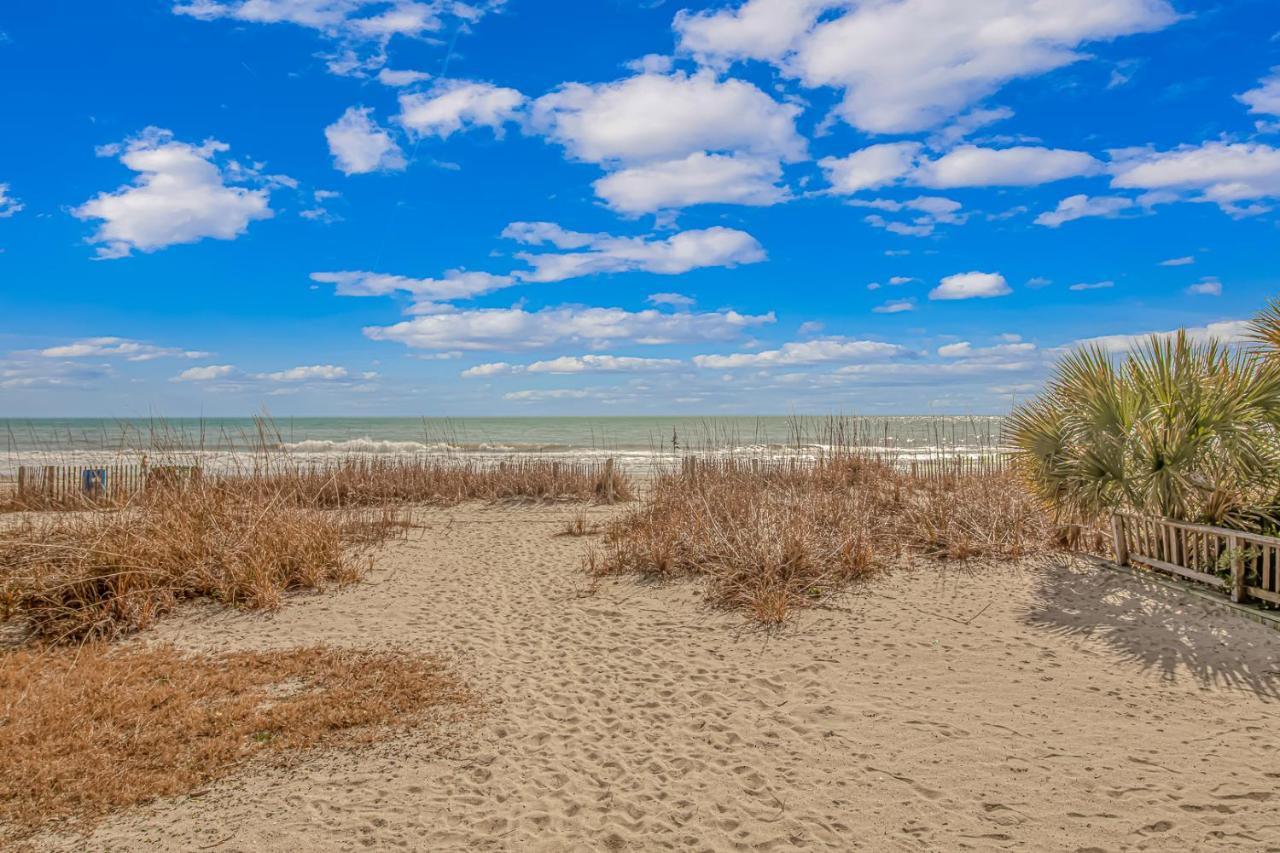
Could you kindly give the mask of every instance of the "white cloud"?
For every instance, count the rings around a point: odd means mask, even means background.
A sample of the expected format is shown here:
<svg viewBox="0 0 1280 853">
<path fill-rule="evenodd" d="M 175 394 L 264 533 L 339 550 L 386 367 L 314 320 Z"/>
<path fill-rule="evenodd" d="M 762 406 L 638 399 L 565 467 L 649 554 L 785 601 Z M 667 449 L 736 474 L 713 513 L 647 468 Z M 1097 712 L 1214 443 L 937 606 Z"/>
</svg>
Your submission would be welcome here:
<svg viewBox="0 0 1280 853">
<path fill-rule="evenodd" d="M 1198 283 L 1193 284 L 1187 288 L 1187 292 L 1192 295 L 1198 295 L 1221 296 L 1222 292 L 1222 282 L 1215 277 L 1207 276 L 1201 279 Z"/>
<path fill-rule="evenodd" d="M 386 86 L 398 88 L 412 85 L 419 82 L 424 82 L 432 77 L 429 73 L 413 70 L 395 70 L 384 68 L 379 71 L 377 77 L 378 81 Z"/>
<path fill-rule="evenodd" d="M 1190 265 L 1195 263 L 1195 256 L 1183 256 L 1181 257 L 1172 258 L 1159 262 L 1159 266 L 1172 267 Z"/>
<path fill-rule="evenodd" d="M 833 4 L 827 0 L 750 0 L 737 8 L 693 13 L 686 10 L 677 14 L 673 24 L 680 37 L 680 50 L 711 64 L 721 64 L 740 59 L 754 59 L 778 62 L 794 49 L 800 39 L 808 33 L 818 13 Z"/>
<path fill-rule="evenodd" d="M 1056 229 L 1064 223 L 1087 217 L 1113 217 L 1134 206 L 1135 202 L 1127 197 L 1115 196 L 1090 197 L 1082 193 L 1062 199 L 1054 211 L 1042 213 L 1035 219 L 1035 223 Z"/>
<path fill-rule="evenodd" d="M 956 148 L 935 159 L 923 157 L 923 145 L 913 142 L 899 142 L 868 146 L 842 158 L 827 157 L 819 161 L 834 193 L 847 194 L 899 184 L 913 185 L 939 189 L 993 186 L 1034 186 L 1069 178 L 1093 175 L 1102 171 L 1102 164 L 1085 152 L 1030 146 L 989 148 L 967 145 Z"/>
<path fill-rule="evenodd" d="M 862 190 L 878 188 L 896 183 L 915 169 L 922 147 L 919 142 L 899 142 L 872 145 L 854 152 L 842 158 L 828 157 L 818 161 L 834 191 L 845 194 L 853 194 Z"/>
<path fill-rule="evenodd" d="M 545 390 L 526 390 L 510 392 L 503 395 L 503 399 L 512 401 L 527 402 L 534 402 L 550 400 L 571 399 L 583 399 L 590 396 L 590 392 L 580 389 L 549 389 Z"/>
<path fill-rule="evenodd" d="M 985 273 L 976 271 L 948 276 L 942 279 L 939 285 L 929 293 L 930 300 L 957 300 L 973 298 L 987 298 L 1003 296 L 1012 292 L 1004 277 L 997 273 Z"/>
<path fill-rule="evenodd" d="M 1090 283 L 1085 282 L 1073 284 L 1068 287 L 1068 290 L 1077 292 L 1104 289 L 1110 289 L 1114 287 L 1114 282 L 1109 280 Z"/>
<path fill-rule="evenodd" d="M 693 361 L 699 368 L 722 369 L 807 365 L 831 362 L 853 362 L 885 359 L 908 354 L 906 349 L 898 345 L 868 340 L 851 340 L 843 338 L 826 338 L 807 341 L 786 343 L 779 349 L 756 352 L 743 352 L 724 355 L 695 355 Z"/>
<path fill-rule="evenodd" d="M 466 378 L 485 377 L 497 375 L 522 374 L 561 374 L 639 372 L 665 371 L 678 367 L 683 363 L 677 359 L 630 357 L 607 355 L 585 355 L 581 356 L 565 356 L 523 365 L 498 362 L 478 365 L 463 371 L 460 375 Z"/>
<path fill-rule="evenodd" d="M 105 336 L 78 340 L 68 344 L 46 348 L 39 351 L 40 355 L 51 358 L 122 357 L 129 361 L 147 361 L 162 358 L 185 358 L 192 359 L 209 357 L 210 353 L 171 347 L 163 347 L 141 341 L 118 337 Z"/>
<path fill-rule="evenodd" d="M 696 300 L 691 297 L 678 293 L 665 292 L 652 294 L 647 297 L 647 301 L 651 304 L 660 306 L 667 305 L 678 308 L 686 308 L 695 304 Z"/>
<path fill-rule="evenodd" d="M 697 151 L 682 159 L 634 166 L 614 172 L 596 181 L 593 186 L 597 195 L 613 210 L 626 214 L 638 214 L 708 203 L 722 203 L 755 206 L 767 206 L 786 200 L 790 193 L 780 184 L 781 168 L 776 159 L 715 154 Z"/>
<path fill-rule="evenodd" d="M 370 118 L 370 108 L 351 107 L 335 122 L 324 130 L 335 167 L 347 175 L 367 173 L 377 171 L 391 171 L 405 169 L 406 161 L 400 148 L 386 129 L 380 126 Z"/>
<path fill-rule="evenodd" d="M 360 271 L 317 272 L 310 275 L 311 281 L 335 285 L 335 293 L 340 296 L 384 296 L 403 291 L 421 301 L 466 299 L 507 287 L 516 282 L 511 276 L 456 270 L 450 270 L 440 279 L 416 279 L 403 276 Z"/>
<path fill-rule="evenodd" d="M 911 176 L 914 182 L 933 188 L 948 188 L 994 186 L 1033 186 L 1074 177 L 1096 174 L 1102 170 L 1102 164 L 1085 152 L 1029 146 L 1019 146 L 997 149 L 968 145 L 954 149 L 938 159 L 923 161 Z"/>
<path fill-rule="evenodd" d="M 734 9 L 676 17 L 682 49 L 714 65 L 748 58 L 769 61 L 810 87 L 830 86 L 845 92 L 838 112 L 850 123 L 864 131 L 882 133 L 912 132 L 936 127 L 1015 79 L 1046 73 L 1087 57 L 1079 48 L 1086 43 L 1161 29 L 1178 19 L 1166 0 L 1053 0 L 985 0 L 981 3 L 963 3 L 952 0 L 877 0 L 873 2 L 751 0 Z"/>
<path fill-rule="evenodd" d="M 516 257 L 530 265 L 534 269 L 515 273 L 520 279 L 533 282 L 552 282 L 588 275 L 634 271 L 673 275 L 704 267 L 734 266 L 764 261 L 767 256 L 755 238 L 744 232 L 719 226 L 703 230 L 682 231 L 664 239 L 637 237 L 616 237 L 605 234 L 588 234 L 567 231 L 552 223 L 532 223 L 516 222 L 509 225 L 502 235 L 526 244 L 548 243 L 562 249 L 577 250 L 560 253 L 518 253 Z"/>
<path fill-rule="evenodd" d="M 1148 190 L 1158 194 L 1170 193 L 1174 200 L 1184 193 L 1193 201 L 1215 202 L 1229 213 L 1242 214 L 1260 212 L 1256 206 L 1242 208 L 1237 204 L 1280 196 L 1280 149 L 1257 143 L 1206 142 L 1198 146 L 1185 146 L 1165 152 L 1145 150 L 1124 150 L 1112 152 L 1113 187 Z M 1156 200 L 1164 200 L 1160 194 Z"/>
<path fill-rule="evenodd" d="M 892 276 L 889 280 L 890 285 L 895 285 L 895 286 L 907 284 L 915 280 L 913 277 L 899 276 Z"/>
<path fill-rule="evenodd" d="M 244 233 L 252 220 L 270 218 L 269 188 L 251 189 L 225 184 L 226 179 L 256 174 L 230 163 L 225 173 L 214 161 L 215 156 L 230 149 L 226 144 L 210 139 L 198 146 L 176 141 L 170 131 L 151 127 L 122 144 L 98 149 L 101 156 L 120 156 L 121 163 L 140 174 L 133 183 L 110 193 L 104 192 L 71 211 L 82 220 L 103 220 L 90 242 L 103 244 L 96 249 L 99 259 L 126 257 L 134 249 L 150 253 L 171 245 L 197 242 L 205 238 L 231 240 Z"/>
<path fill-rule="evenodd" d="M 236 368 L 231 365 L 211 365 L 190 368 L 173 377 L 171 381 L 178 382 L 184 382 L 188 381 L 197 382 L 211 381 L 228 377 L 236 374 Z"/>
<path fill-rule="evenodd" d="M 920 196 L 913 199 L 898 201 L 886 199 L 852 199 L 847 202 L 850 206 L 867 207 L 893 213 L 914 212 L 908 221 L 891 221 L 878 214 L 867 215 L 864 220 L 870 224 L 897 234 L 912 236 L 929 236 L 938 224 L 963 224 L 969 215 L 960 213 L 961 204 L 951 199 L 933 196 Z"/>
<path fill-rule="evenodd" d="M 467 310 L 420 316 L 388 327 L 368 327 L 363 331 L 370 339 L 394 341 L 419 349 L 472 351 L 487 350 L 508 351 L 542 349 L 564 341 L 598 347 L 623 341 L 641 345 L 654 345 L 730 339 L 751 328 L 776 322 L 774 314 L 744 315 L 734 311 L 664 313 L 653 309 L 633 312 L 618 308 L 561 306 L 531 312 L 519 307 Z"/>
<path fill-rule="evenodd" d="M 1229 320 L 1206 324 L 1205 326 L 1185 328 L 1188 338 L 1194 342 L 1203 343 L 1213 340 L 1228 344 L 1247 343 L 1250 339 L 1250 330 L 1251 322 L 1247 320 Z M 1096 345 L 1109 352 L 1116 353 L 1126 352 L 1146 343 L 1153 336 L 1164 338 L 1174 336 L 1177 330 L 1101 336 L 1075 341 L 1073 346 Z"/>
<path fill-rule="evenodd" d="M 7 183 L 0 183 L 0 218 L 8 218 L 23 210 L 25 205 L 19 200 L 10 195 L 10 185 Z"/>
<path fill-rule="evenodd" d="M 401 125 L 422 136 L 432 135 L 443 139 L 465 128 L 487 126 L 499 134 L 507 122 L 514 120 L 526 99 L 519 91 L 485 82 L 452 80 L 439 83 L 428 92 L 403 94 L 399 96 L 401 112 L 397 119 Z"/>
<path fill-rule="evenodd" d="M 574 158 L 592 163 L 629 164 L 677 161 L 699 151 L 746 154 L 791 162 L 805 157 L 806 145 L 793 124 L 800 108 L 781 103 L 749 83 L 737 79 L 718 80 L 714 74 L 702 73 L 690 76 L 678 73 L 670 75 L 642 74 L 614 82 L 595 85 L 568 83 L 534 101 L 530 121 L 531 129 L 564 146 Z"/>
<path fill-rule="evenodd" d="M 255 378 L 269 381 L 284 382 L 326 381 L 344 379 L 349 376 L 348 369 L 333 365 L 311 365 L 309 366 L 300 366 L 276 372 L 255 374 Z"/>
<path fill-rule="evenodd" d="M 891 300 L 872 309 L 873 313 L 883 313 L 887 314 L 908 312 L 915 310 L 916 304 L 914 299 L 903 299 Z"/>
<path fill-rule="evenodd" d="M 1238 100 L 1250 107 L 1249 113 L 1276 116 L 1280 116 L 1280 65 L 1271 69 L 1271 74 L 1259 81 L 1259 86 L 1237 96 Z"/>
<path fill-rule="evenodd" d="M 936 352 L 940 357 L 951 359 L 987 360 L 999 360 L 1025 356 L 1037 350 L 1036 344 L 1028 342 L 1014 341 L 988 347 L 974 347 L 971 342 L 964 341 L 940 346 Z"/>
</svg>

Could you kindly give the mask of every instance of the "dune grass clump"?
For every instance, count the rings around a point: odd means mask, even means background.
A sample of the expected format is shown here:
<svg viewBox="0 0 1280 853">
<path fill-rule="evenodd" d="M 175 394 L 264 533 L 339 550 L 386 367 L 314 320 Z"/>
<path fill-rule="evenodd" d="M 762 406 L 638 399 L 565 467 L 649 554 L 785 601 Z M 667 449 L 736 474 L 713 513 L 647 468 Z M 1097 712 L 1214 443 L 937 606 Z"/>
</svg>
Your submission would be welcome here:
<svg viewBox="0 0 1280 853">
<path fill-rule="evenodd" d="M 320 647 L 207 656 L 184 653 L 167 646 L 123 649 L 93 643 L 80 648 L 60 647 L 11 651 L 0 655 L 0 819 L 0 840 L 21 838 L 55 822 L 76 817 L 76 828 L 85 830 L 107 812 L 195 790 L 260 757 L 282 759 L 289 750 L 362 744 L 434 713 L 439 719 L 460 717 L 477 701 L 448 669 L 436 659 L 390 651 L 354 651 Z"/>
<path fill-rule="evenodd" d="M 489 462 L 431 459 L 381 459 L 373 457 L 354 457 L 312 467 L 290 462 L 253 477 L 244 478 L 239 488 L 283 492 L 308 505 L 330 507 L 379 506 L 402 504 L 452 505 L 471 500 L 500 501 L 624 501 L 633 498 L 632 486 L 624 473 L 607 464 L 560 463 L 544 459 L 517 459 Z"/>
<path fill-rule="evenodd" d="M 707 599 L 718 606 L 745 610 L 753 620 L 766 625 L 781 624 L 794 610 L 818 603 L 904 554 L 915 553 L 942 559 L 1016 559 L 1048 546 L 1048 527 L 1035 502 L 1009 473 L 993 472 L 935 477 L 913 476 L 896 468 L 890 460 L 849 451 L 804 464 L 734 460 L 692 460 L 678 473 L 659 475 L 648 497 L 606 528 L 604 544 L 588 555 L 588 570 L 597 577 L 630 573 L 660 578 L 693 577 L 705 579 Z"/>
<path fill-rule="evenodd" d="M 277 607 L 284 592 L 353 582 L 362 576 L 370 562 L 369 550 L 403 531 L 405 521 L 392 510 L 328 511 L 298 505 L 279 494 L 226 490 L 209 481 L 148 491 L 124 510 L 32 515 L 0 527 L 0 620 L 24 620 L 34 638 L 52 642 L 108 639 L 143 628 L 184 600 L 204 597 L 232 606 L 269 609 Z"/>
</svg>

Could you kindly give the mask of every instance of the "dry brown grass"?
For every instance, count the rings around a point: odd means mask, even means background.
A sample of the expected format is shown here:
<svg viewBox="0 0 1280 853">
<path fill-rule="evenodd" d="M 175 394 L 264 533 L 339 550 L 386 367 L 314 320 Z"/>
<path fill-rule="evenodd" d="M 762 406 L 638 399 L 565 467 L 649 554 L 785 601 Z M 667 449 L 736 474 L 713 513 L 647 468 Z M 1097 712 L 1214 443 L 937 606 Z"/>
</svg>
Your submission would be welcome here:
<svg viewBox="0 0 1280 853">
<path fill-rule="evenodd" d="M 268 652 L 240 652 L 213 657 L 184 654 L 170 647 L 112 649 L 99 645 L 15 651 L 0 655 L 0 840 L 14 841 L 56 821 L 78 818 L 74 828 L 83 830 L 110 811 L 195 790 L 260 757 L 282 759 L 287 751 L 360 744 L 431 715 L 437 719 L 458 717 L 476 702 L 444 664 L 429 658 L 393 652 L 349 651 L 320 647 Z"/>
<path fill-rule="evenodd" d="M 588 570 L 595 576 L 631 573 L 660 577 L 695 576 L 705 579 L 708 599 L 716 605 L 744 609 L 760 624 L 779 624 L 795 609 L 816 603 L 907 551 L 945 559 L 1015 559 L 1048 546 L 1048 524 L 1033 500 L 1009 473 L 989 473 L 938 478 L 912 477 L 882 459 L 849 452 L 836 454 L 813 466 L 711 459 L 657 478 L 646 500 L 606 528 L 605 543 L 588 556 Z"/>
<path fill-rule="evenodd" d="M 276 608 L 285 592 L 359 580 L 371 560 L 369 550 L 405 529 L 403 519 L 389 510 L 327 511 L 298 505 L 278 494 L 228 491 L 200 481 L 187 487 L 150 490 L 124 510 L 30 515 L 0 528 L 0 620 L 23 619 L 36 639 L 58 641 L 110 638 L 145 627 L 185 599 L 206 597 L 228 605 L 255 608 Z"/>
</svg>

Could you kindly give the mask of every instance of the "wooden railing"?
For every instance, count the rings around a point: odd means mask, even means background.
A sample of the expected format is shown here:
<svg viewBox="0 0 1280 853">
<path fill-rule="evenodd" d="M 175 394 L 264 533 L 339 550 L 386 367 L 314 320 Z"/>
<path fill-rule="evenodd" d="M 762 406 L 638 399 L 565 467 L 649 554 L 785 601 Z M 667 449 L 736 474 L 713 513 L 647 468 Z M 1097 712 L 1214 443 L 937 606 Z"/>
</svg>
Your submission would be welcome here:
<svg viewBox="0 0 1280 853">
<path fill-rule="evenodd" d="M 1252 598 L 1280 605 L 1280 538 L 1197 524 L 1121 513 L 1113 516 L 1114 558 L 1120 566 L 1135 563 L 1222 589 L 1236 602 Z"/>
</svg>

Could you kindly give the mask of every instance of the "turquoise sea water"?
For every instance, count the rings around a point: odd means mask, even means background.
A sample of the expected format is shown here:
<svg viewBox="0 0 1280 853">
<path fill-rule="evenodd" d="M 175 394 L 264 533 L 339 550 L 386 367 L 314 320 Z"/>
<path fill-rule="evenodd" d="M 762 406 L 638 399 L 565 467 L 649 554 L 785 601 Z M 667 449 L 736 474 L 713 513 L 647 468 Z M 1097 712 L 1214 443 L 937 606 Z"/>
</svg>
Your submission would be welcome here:
<svg viewBox="0 0 1280 853">
<path fill-rule="evenodd" d="M 482 455 L 548 454 L 592 458 L 614 455 L 634 463 L 691 452 L 805 453 L 832 444 L 885 448 L 912 455 L 940 450 L 977 451 L 1000 446 L 1001 417 L 909 416 L 871 417 L 655 417 L 425 418 L 373 418 L 353 417 L 283 418 L 264 425 L 250 418 L 123 420 L 97 418 L 0 420 L 0 473 L 12 473 L 20 464 L 88 464 L 119 453 L 178 451 L 218 458 L 262 448 L 309 459 L 356 453 Z"/>
</svg>

